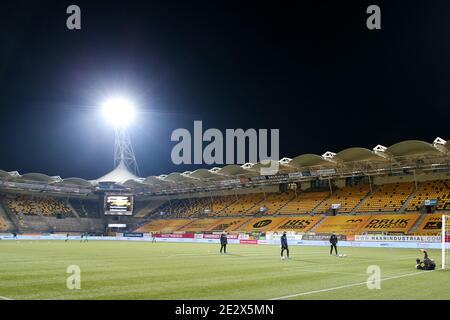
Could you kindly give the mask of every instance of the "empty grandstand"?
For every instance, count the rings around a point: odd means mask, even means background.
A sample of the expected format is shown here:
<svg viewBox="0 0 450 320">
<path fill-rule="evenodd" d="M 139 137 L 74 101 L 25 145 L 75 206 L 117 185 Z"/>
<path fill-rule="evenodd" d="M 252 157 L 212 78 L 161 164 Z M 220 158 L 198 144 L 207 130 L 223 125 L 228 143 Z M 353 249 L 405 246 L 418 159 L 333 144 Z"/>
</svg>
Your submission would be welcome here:
<svg viewBox="0 0 450 320">
<path fill-rule="evenodd" d="M 388 184 L 382 185 L 371 195 L 369 197 L 358 209 L 361 212 L 395 212 L 399 211 L 413 191 L 413 183 L 395 183 L 393 184 Z"/>
<path fill-rule="evenodd" d="M 417 190 L 408 205 L 407 208 L 408 211 L 418 211 L 425 206 L 425 200 L 437 200 L 437 210 L 450 210 L 450 180 L 437 180 L 435 181 L 428 181 L 420 184 Z"/>
<path fill-rule="evenodd" d="M 77 178 L 64 179 L 34 173 L 21 175 L 16 172 L 0 171 L 0 230 L 14 232 L 84 232 L 107 233 L 112 230 L 124 232 L 183 233 L 217 232 L 226 231 L 232 233 L 261 233 L 285 230 L 300 233 L 327 233 L 335 232 L 348 235 L 369 233 L 426 234 L 437 233 L 432 227 L 436 219 L 434 213 L 445 213 L 450 211 L 450 200 L 449 143 L 437 138 L 434 143 L 419 141 L 404 141 L 387 148 L 378 146 L 372 150 L 361 148 L 350 148 L 337 153 L 328 153 L 323 156 L 307 154 L 280 160 L 280 172 L 270 176 L 263 176 L 255 169 L 261 164 L 231 165 L 220 168 L 142 178 L 133 178 L 124 166 L 119 166 L 111 173 L 98 180 L 89 181 Z M 134 204 L 131 215 L 105 215 L 105 198 L 108 194 L 117 195 L 126 194 Z"/>
</svg>

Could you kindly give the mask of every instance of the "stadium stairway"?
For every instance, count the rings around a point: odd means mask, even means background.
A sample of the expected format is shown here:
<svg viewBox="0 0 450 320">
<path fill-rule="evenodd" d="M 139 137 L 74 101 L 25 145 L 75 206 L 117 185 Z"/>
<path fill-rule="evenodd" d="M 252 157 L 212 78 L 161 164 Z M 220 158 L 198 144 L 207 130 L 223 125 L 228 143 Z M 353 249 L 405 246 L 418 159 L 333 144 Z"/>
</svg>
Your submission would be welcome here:
<svg viewBox="0 0 450 320">
<path fill-rule="evenodd" d="M 420 225 L 421 225 L 423 221 L 427 216 L 426 214 L 421 214 L 419 218 L 416 222 L 411 228 L 408 232 L 410 234 L 412 234 L 416 232 Z"/>
<path fill-rule="evenodd" d="M 409 195 L 401 207 L 398 212 L 401 213 L 405 213 L 408 206 L 410 202 L 414 197 L 416 194 L 418 190 L 418 186 L 420 185 L 417 185 L 416 188 L 414 188 L 410 195 Z"/>
<path fill-rule="evenodd" d="M 314 227 L 309 230 L 308 233 L 315 233 L 315 230 L 326 220 L 328 216 L 322 216 L 321 220 L 314 225 Z"/>
<path fill-rule="evenodd" d="M 298 193 L 297 193 L 295 197 L 294 197 L 288 201 L 281 207 L 276 211 L 275 211 L 273 215 L 282 216 L 286 216 L 284 215 L 280 215 L 280 212 L 283 211 L 284 208 L 293 202 L 297 200 L 297 198 L 301 193 L 302 192 Z M 313 209 L 312 208 L 310 214 L 317 214 L 316 212 L 317 210 L 323 202 L 324 202 L 332 195 L 330 195 L 320 201 Z M 302 216 L 306 213 L 303 213 L 299 215 Z M 297 214 L 293 214 L 295 215 L 290 215 L 293 216 L 297 216 Z"/>
<path fill-rule="evenodd" d="M 350 213 L 351 214 L 356 215 L 354 214 L 358 214 L 358 210 L 361 205 L 370 197 L 381 187 L 377 186 L 373 186 L 373 187 L 372 191 L 368 193 L 365 197 L 363 197 L 360 201 L 354 208 Z"/>
<path fill-rule="evenodd" d="M 251 219 L 247 220 L 243 220 L 245 221 L 236 226 L 233 230 L 238 230 L 242 227 L 248 224 L 253 220 Z"/>
<path fill-rule="evenodd" d="M 128 221 L 126 231 L 129 232 L 133 232 L 139 229 L 148 223 L 152 220 L 156 220 L 155 219 L 150 217 L 142 218 L 137 218 L 133 217 Z"/>
<path fill-rule="evenodd" d="M 78 213 L 76 214 L 80 217 L 87 217 L 87 213 L 85 209 L 81 200 L 75 199 L 69 199 L 70 208 L 74 211 Z"/>
<path fill-rule="evenodd" d="M 71 201 L 68 201 L 65 203 L 67 207 L 69 207 L 73 214 L 74 214 L 75 218 L 80 219 L 80 215 L 78 213 L 76 209 L 75 211 L 75 209 L 70 202 Z"/>
<path fill-rule="evenodd" d="M 244 212 L 244 215 L 249 215 L 250 212 L 253 212 L 254 209 L 258 209 L 257 213 L 255 213 L 255 214 L 259 213 L 259 209 L 261 204 L 262 203 L 267 199 L 267 195 L 265 195 L 261 200 L 257 202 L 251 207 Z"/>
<path fill-rule="evenodd" d="M 320 206 L 332 196 L 331 192 L 330 195 L 329 195 L 320 201 L 311 211 L 312 214 L 317 214 L 317 211 Z"/>
<path fill-rule="evenodd" d="M 85 208 L 83 203 L 81 200 L 80 203 L 79 210 L 76 210 L 76 208 L 70 201 L 66 204 L 71 210 L 75 218 L 68 218 L 76 221 L 80 227 L 80 231 L 100 231 L 99 224 L 103 226 L 105 225 L 104 219 L 98 218 L 93 219 L 88 217 L 88 213 Z M 78 232 L 74 226 L 72 222 L 68 224 L 70 229 L 62 231 Z M 60 223 L 53 223 L 53 229 L 58 229 Z M 54 221 L 51 219 L 47 221 L 50 225 Z M 81 210 L 81 213 L 78 211 Z M 61 224 L 64 225 L 64 223 Z"/>
<path fill-rule="evenodd" d="M 149 203 L 143 206 L 139 206 L 137 202 L 135 204 L 138 210 L 134 216 L 138 218 L 144 218 L 155 212 L 161 206 L 167 202 L 164 200 L 155 200 L 153 201 L 149 201 Z"/>
<path fill-rule="evenodd" d="M 242 223 L 237 227 L 232 230 L 240 230 L 240 228 L 244 227 L 251 223 L 252 223 L 253 219 L 251 219 L 251 218 L 247 220 Z"/>
<path fill-rule="evenodd" d="M 283 209 L 290 203 L 294 200 L 295 200 L 295 199 L 297 195 L 288 201 L 277 210 L 273 213 L 274 216 L 279 214 L 280 210 L 281 212 L 282 210 Z"/>
<path fill-rule="evenodd" d="M 223 214 L 229 207 L 233 205 L 238 201 L 239 201 L 239 199 L 237 196 L 235 200 L 231 202 L 220 210 L 216 212 L 215 216 L 218 217 L 223 217 L 228 215 L 222 215 L 224 216 L 220 215 Z"/>
</svg>

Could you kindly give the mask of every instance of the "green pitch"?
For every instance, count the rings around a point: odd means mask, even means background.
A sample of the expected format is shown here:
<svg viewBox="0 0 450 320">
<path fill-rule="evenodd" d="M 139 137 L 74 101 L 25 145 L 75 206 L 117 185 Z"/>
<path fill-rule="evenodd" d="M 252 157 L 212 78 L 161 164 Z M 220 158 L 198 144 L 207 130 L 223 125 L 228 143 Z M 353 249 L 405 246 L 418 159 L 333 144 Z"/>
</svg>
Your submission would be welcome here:
<svg viewBox="0 0 450 320">
<path fill-rule="evenodd" d="M 214 299 L 411 299 L 450 299 L 450 270 L 429 272 L 414 270 L 415 258 L 422 257 L 421 251 L 414 249 L 363 248 L 339 248 L 348 256 L 341 258 L 329 255 L 328 247 L 291 247 L 291 260 L 281 261 L 278 246 L 228 245 L 229 255 L 219 255 L 219 245 L 202 244 L 149 243 L 93 241 L 82 243 L 74 240 L 67 243 L 63 241 L 0 241 L 0 299 Z M 81 271 L 81 290 L 68 290 L 66 284 L 69 275 L 66 271 L 69 265 L 78 265 Z M 367 269 L 370 265 L 379 266 L 381 271 L 381 289 L 368 290 L 366 283 L 368 278 Z M 440 250 L 430 250 L 430 255 L 440 266 Z"/>
</svg>

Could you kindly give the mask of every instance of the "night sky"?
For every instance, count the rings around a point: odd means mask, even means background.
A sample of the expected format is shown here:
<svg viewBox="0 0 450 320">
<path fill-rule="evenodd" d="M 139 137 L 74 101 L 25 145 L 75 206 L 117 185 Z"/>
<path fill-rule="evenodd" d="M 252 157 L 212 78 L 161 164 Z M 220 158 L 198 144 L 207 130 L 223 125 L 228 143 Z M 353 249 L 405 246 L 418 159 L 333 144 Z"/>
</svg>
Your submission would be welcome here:
<svg viewBox="0 0 450 320">
<path fill-rule="evenodd" d="M 0 169 L 22 173 L 38 172 L 65 177 L 97 178 L 113 168 L 114 131 L 99 114 L 99 105 L 107 96 L 119 93 L 129 95 L 139 107 L 139 117 L 130 130 L 141 173 L 145 176 L 195 169 L 199 166 L 176 166 L 171 163 L 170 152 L 175 143 L 170 141 L 171 132 L 177 128 L 193 129 L 193 120 L 202 120 L 205 128 L 280 128 L 280 156 L 293 157 L 303 153 L 321 153 L 357 146 L 372 148 L 379 143 L 387 146 L 403 140 L 416 139 L 432 142 L 437 136 L 450 140 L 450 2 L 446 1 L 320 1 L 297 1 L 291 4 L 256 1 L 160 1 L 58 1 L 1 1 L 0 50 Z M 80 5 L 82 13 L 82 31 L 69 31 L 66 27 L 66 7 L 71 4 Z M 374 3 L 381 7 L 382 30 L 366 29 L 366 7 Z"/>
</svg>

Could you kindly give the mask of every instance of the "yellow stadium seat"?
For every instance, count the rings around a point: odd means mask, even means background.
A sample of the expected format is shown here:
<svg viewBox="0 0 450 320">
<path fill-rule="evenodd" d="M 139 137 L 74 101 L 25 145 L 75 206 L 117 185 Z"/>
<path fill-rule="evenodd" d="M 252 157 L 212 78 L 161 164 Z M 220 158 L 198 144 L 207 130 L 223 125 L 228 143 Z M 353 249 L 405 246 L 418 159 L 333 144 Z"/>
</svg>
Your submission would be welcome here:
<svg viewBox="0 0 450 320">
<path fill-rule="evenodd" d="M 414 187 L 413 183 L 395 183 L 393 184 L 386 184 L 381 186 L 361 204 L 358 208 L 358 212 L 395 212 L 399 210 L 413 191 Z"/>
</svg>

